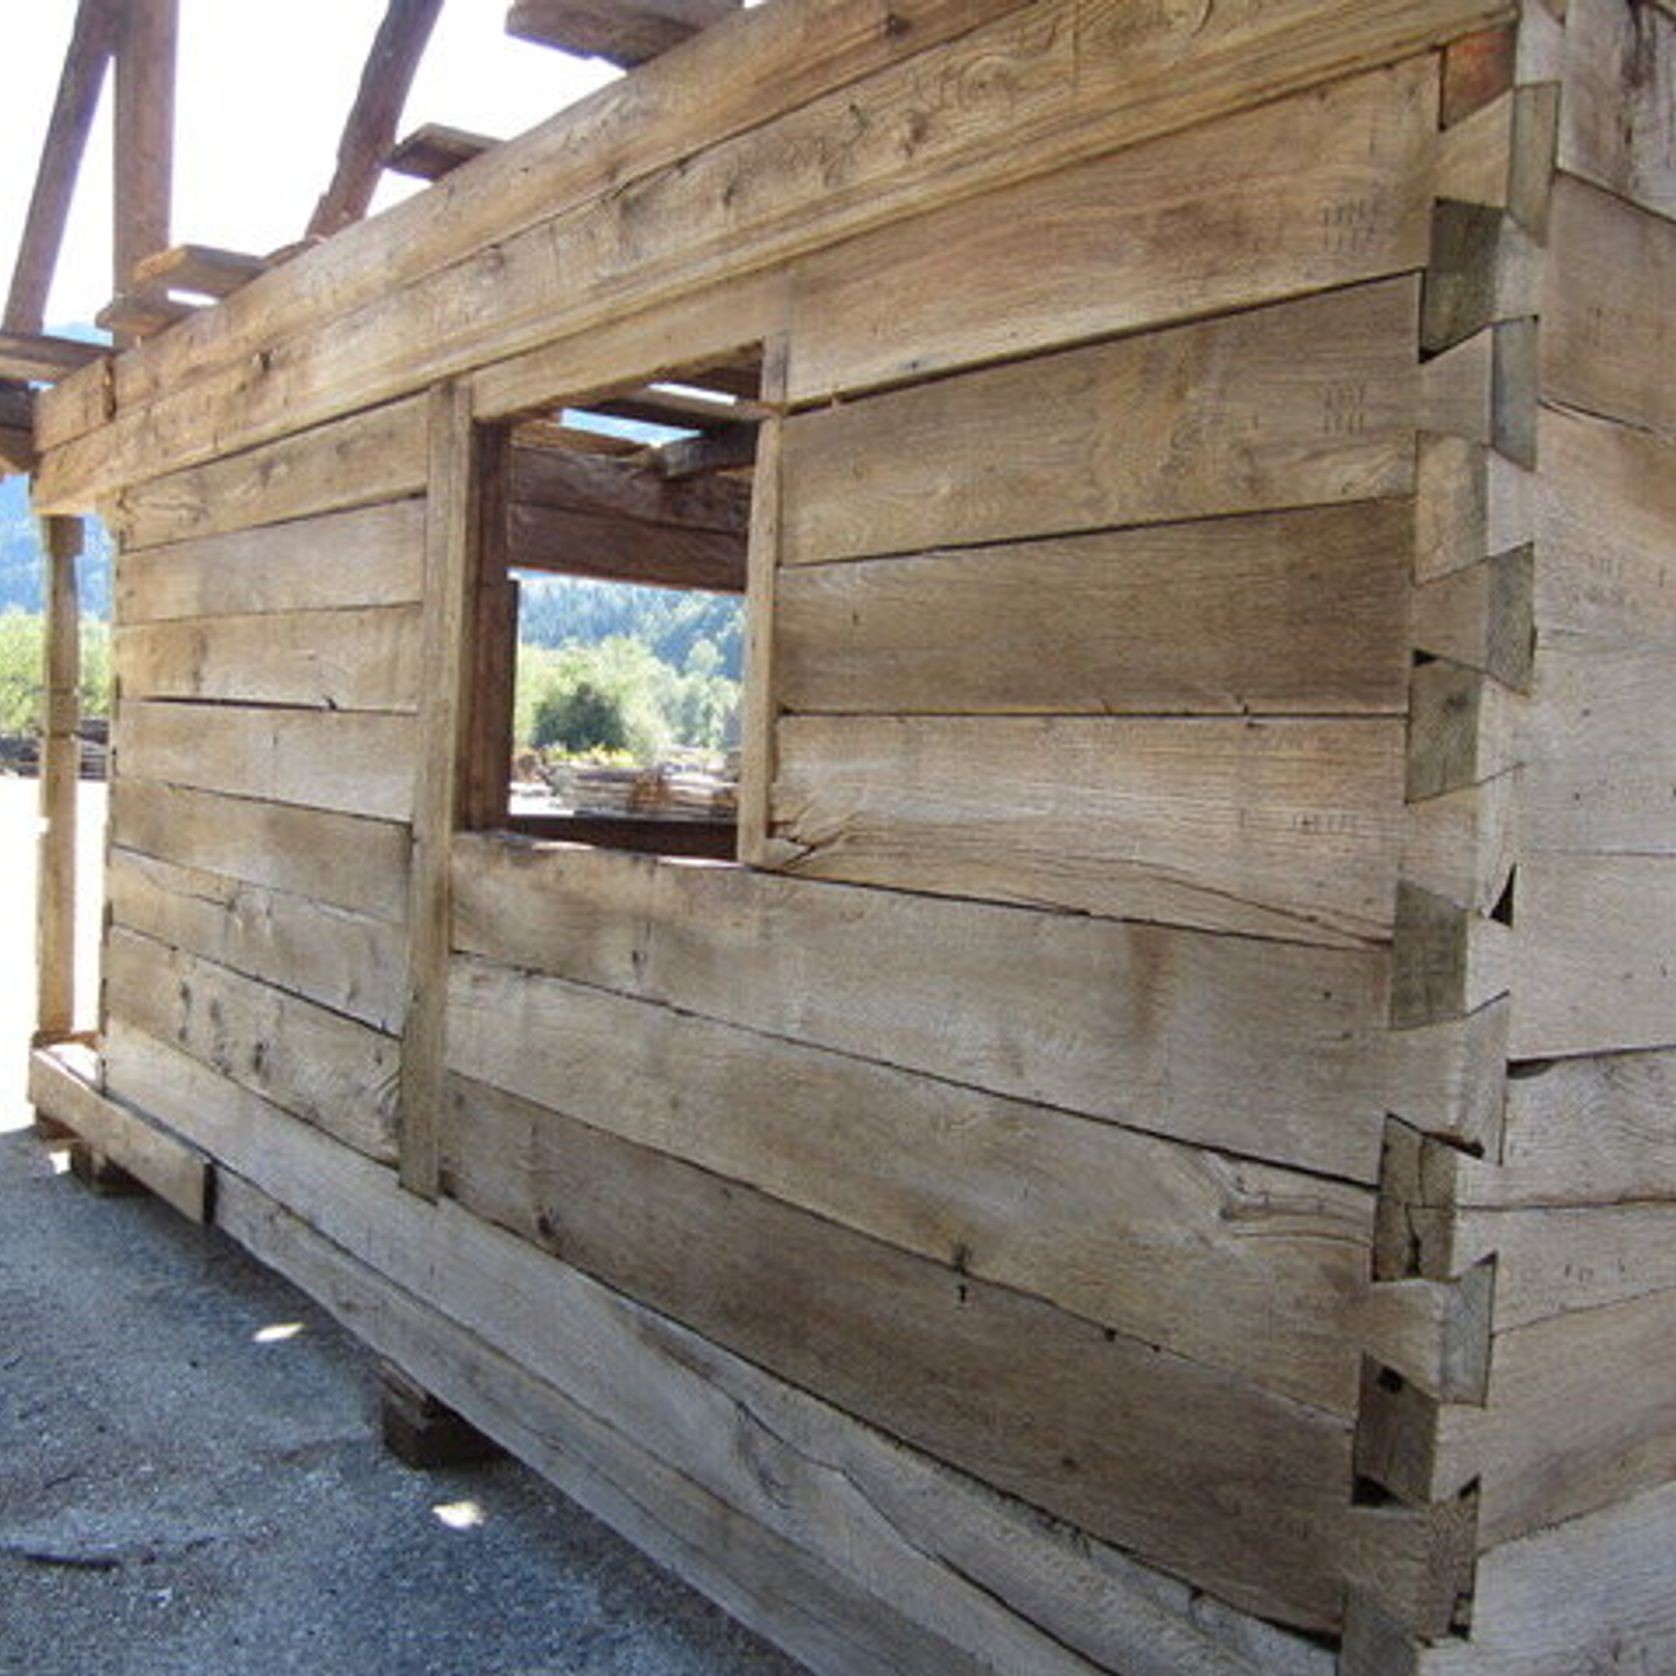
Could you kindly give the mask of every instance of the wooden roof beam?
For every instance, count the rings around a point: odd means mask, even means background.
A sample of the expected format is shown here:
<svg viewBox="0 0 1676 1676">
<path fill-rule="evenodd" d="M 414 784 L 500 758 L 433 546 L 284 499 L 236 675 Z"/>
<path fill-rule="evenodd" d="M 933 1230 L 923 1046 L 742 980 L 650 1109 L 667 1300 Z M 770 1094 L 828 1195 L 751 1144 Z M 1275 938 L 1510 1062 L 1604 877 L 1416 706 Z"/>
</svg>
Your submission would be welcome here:
<svg viewBox="0 0 1676 1676">
<path fill-rule="evenodd" d="M 140 261 L 169 245 L 171 221 L 178 0 L 125 0 L 120 9 L 120 35 L 116 43 L 114 130 L 114 204 L 113 283 L 118 294 L 131 290 Z"/>
<path fill-rule="evenodd" d="M 648 450 L 646 457 L 666 480 L 673 481 L 755 466 L 757 426 L 742 423 L 722 427 L 693 437 L 678 439 Z"/>
<path fill-rule="evenodd" d="M 554 47 L 575 55 L 600 58 L 627 69 L 661 55 L 710 25 L 738 11 L 742 0 L 514 0 L 506 20 L 506 32 L 519 38 Z"/>
<path fill-rule="evenodd" d="M 0 331 L 0 378 L 47 382 L 54 382 L 100 359 L 109 352 L 103 345 L 43 334 Z"/>
<path fill-rule="evenodd" d="M 153 289 L 169 292 L 178 291 L 217 299 L 225 297 L 265 271 L 270 264 L 265 258 L 196 244 L 179 244 L 153 253 L 139 262 L 135 273 L 136 289 L 143 292 Z"/>
<path fill-rule="evenodd" d="M 148 337 L 195 312 L 198 305 L 173 300 L 159 289 L 119 294 L 98 311 L 94 324 L 111 333 L 118 342 L 125 344 Z"/>
<path fill-rule="evenodd" d="M 0 384 L 0 476 L 33 472 L 36 462 L 33 429 L 34 394 L 24 384 Z"/>
<path fill-rule="evenodd" d="M 366 62 L 356 98 L 340 141 L 336 171 L 307 228 L 308 238 L 327 237 L 364 218 L 386 159 L 394 143 L 400 116 L 420 61 L 441 8 L 442 0 L 391 0 Z"/>
<path fill-rule="evenodd" d="M 81 0 L 63 67 L 11 281 L 3 321 L 6 330 L 29 333 L 41 330 L 86 141 L 95 115 L 115 37 L 112 0 Z"/>
<path fill-rule="evenodd" d="M 399 142 L 384 160 L 384 169 L 410 177 L 434 182 L 501 142 L 489 137 L 440 124 L 426 124 L 415 130 Z"/>
</svg>

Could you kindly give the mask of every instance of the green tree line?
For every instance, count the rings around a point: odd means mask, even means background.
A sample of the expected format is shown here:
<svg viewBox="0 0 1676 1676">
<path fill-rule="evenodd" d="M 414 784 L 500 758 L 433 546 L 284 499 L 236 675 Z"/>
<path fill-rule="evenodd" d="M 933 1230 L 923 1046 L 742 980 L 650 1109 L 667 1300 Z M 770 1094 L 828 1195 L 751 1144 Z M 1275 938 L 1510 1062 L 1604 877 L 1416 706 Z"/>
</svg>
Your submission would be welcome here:
<svg viewBox="0 0 1676 1676">
<path fill-rule="evenodd" d="M 16 734 L 39 731 L 44 688 L 44 617 L 13 607 L 0 612 L 0 733 Z M 81 631 L 81 702 L 84 715 L 108 715 L 110 695 L 109 631 L 106 623 L 84 619 Z"/>
</svg>

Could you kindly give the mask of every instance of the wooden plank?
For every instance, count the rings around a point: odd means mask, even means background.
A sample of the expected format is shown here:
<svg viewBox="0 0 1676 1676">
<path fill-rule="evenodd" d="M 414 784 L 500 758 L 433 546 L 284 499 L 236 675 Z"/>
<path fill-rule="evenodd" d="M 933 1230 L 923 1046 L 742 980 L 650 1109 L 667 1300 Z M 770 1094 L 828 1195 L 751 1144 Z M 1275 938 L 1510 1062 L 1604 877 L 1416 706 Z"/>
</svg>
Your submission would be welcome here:
<svg viewBox="0 0 1676 1676">
<path fill-rule="evenodd" d="M 1464 35 L 1450 44 L 1444 56 L 1441 120 L 1445 128 L 1464 120 L 1507 91 L 1514 83 L 1517 65 L 1518 25 L 1505 24 Z"/>
<path fill-rule="evenodd" d="M 1415 573 L 1416 582 L 1431 582 L 1458 570 L 1529 545 L 1534 539 L 1538 475 L 1469 437 L 1445 434 L 1421 434 L 1417 467 Z"/>
<path fill-rule="evenodd" d="M 365 216 L 381 174 L 384 159 L 395 140 L 403 106 L 441 8 L 441 0 L 390 0 L 374 39 L 352 107 L 339 142 L 335 173 L 308 224 L 306 238 L 323 240 Z"/>
<path fill-rule="evenodd" d="M 252 383 L 242 359 L 235 402 L 231 366 L 212 375 L 206 356 L 191 410 L 146 412 L 144 458 L 198 458 L 213 425 L 222 446 L 267 435 L 458 371 L 792 258 L 968 191 L 997 186 L 1381 63 L 1399 59 L 1506 7 L 1486 0 L 1353 0 L 1333 31 L 1319 29 L 1318 0 L 1273 0 L 1258 13 L 1218 13 L 1207 21 L 1165 11 L 1116 20 L 1098 0 L 1056 0 L 1050 9 L 1030 7 L 876 77 L 863 101 L 849 89 L 815 101 L 782 122 L 768 122 L 636 185 L 496 243 L 486 251 L 424 281 L 422 298 L 387 289 L 355 314 L 292 344 L 275 362 L 280 375 Z M 61 482 L 81 495 L 132 472 L 123 459 L 140 451 L 124 437 L 65 460 Z M 134 386 L 152 370 L 149 362 L 125 373 L 124 407 L 152 399 Z M 905 149 L 895 137 L 909 109 L 918 141 Z M 772 182 L 771 190 L 741 192 L 739 181 Z M 494 311 L 481 307 L 486 286 L 498 300 Z M 1276 73 L 1273 80 L 1250 73 L 1255 62 Z M 417 341 L 411 323 L 422 316 L 428 327 Z M 556 295 L 571 305 L 555 315 Z"/>
<path fill-rule="evenodd" d="M 208 536 L 395 499 L 418 491 L 424 484 L 423 402 L 415 399 L 352 417 L 322 430 L 303 432 L 271 445 L 123 490 L 108 520 L 126 547 L 141 548 Z M 37 482 L 40 500 L 55 500 L 52 459 L 46 459 Z"/>
<path fill-rule="evenodd" d="M 1540 341 L 1542 392 L 1547 400 L 1676 436 L 1676 320 L 1667 304 L 1676 289 L 1676 222 L 1637 209 L 1585 182 L 1561 175 L 1555 185 Z"/>
<path fill-rule="evenodd" d="M 1518 972 L 1512 1042 L 1515 1058 L 1532 1058 L 1676 1044 L 1676 991 L 1668 954 L 1676 928 L 1676 859 L 1668 856 L 1555 854 L 1530 856 L 1520 865 L 1514 934 Z"/>
<path fill-rule="evenodd" d="M 226 618 L 258 613 L 318 613 L 362 607 L 396 607 L 417 603 L 421 596 L 424 502 L 412 499 L 141 550 L 125 549 L 114 580 L 116 620 L 123 626 L 198 618 Z"/>
<path fill-rule="evenodd" d="M 43 640 L 39 829 L 35 940 L 36 970 L 35 1041 L 49 1041 L 69 1034 L 75 1028 L 78 777 L 80 766 L 80 615 L 76 565 L 84 543 L 80 520 L 51 518 L 42 521 L 43 581 L 47 609 Z"/>
<path fill-rule="evenodd" d="M 112 335 L 121 348 L 132 347 L 131 342 L 147 337 L 190 317 L 200 305 L 172 299 L 161 289 L 148 292 L 136 290 L 117 294 L 95 314 L 95 325 Z"/>
<path fill-rule="evenodd" d="M 342 710 L 413 712 L 418 708 L 420 688 L 420 608 L 415 605 L 218 617 L 181 618 L 117 628 L 113 640 L 113 660 L 126 699 L 155 698 L 231 701 Z"/>
<path fill-rule="evenodd" d="M 1332 1653 L 1230 1609 L 1085 1537 L 1074 1538 L 949 1470 L 568 1269 L 556 1269 L 562 1287 L 587 1313 L 565 1304 L 571 1341 L 600 1344 L 606 1375 L 580 1369 L 587 1406 L 510 1358 L 478 1334 L 497 1331 L 501 1312 L 457 1308 L 475 1332 L 383 1278 L 229 1172 L 222 1221 L 231 1234 L 315 1294 L 379 1352 L 398 1361 L 641 1546 L 700 1586 L 830 1676 L 941 1676 L 968 1646 L 982 1663 L 1013 1656 L 1052 1676 L 1081 1675 L 1077 1655 L 1142 1676 L 1329 1676 Z M 471 1281 L 504 1260 L 521 1282 L 556 1266 L 444 1204 L 420 1227 L 406 1220 L 424 1209 L 407 1200 L 400 1234 L 454 1250 L 445 1271 Z M 933 1650 L 880 1622 L 881 1606 L 935 1632 Z M 869 1603 L 821 1608 L 834 1574 Z M 669 1400 L 625 1423 L 622 1400 L 664 1391 Z M 622 1399 L 608 1394 L 620 1370 L 629 1377 Z M 751 1451 L 713 1447 L 744 1434 Z M 763 1550 L 752 1535 L 765 1532 L 785 1546 Z M 649 1434 L 662 1456 L 642 1451 Z"/>
<path fill-rule="evenodd" d="M 1413 511 L 1407 502 L 1387 501 L 887 559 L 789 569 L 776 583 L 782 703 L 793 711 L 896 713 L 1389 713 L 1406 711 L 1408 682 L 1407 611 Z M 1319 609 L 1327 597 L 1334 601 L 1330 621 Z"/>
<path fill-rule="evenodd" d="M 1249 1163 L 671 1011 L 667 1008 L 476 961 L 456 961 L 449 994 L 448 1058 L 452 1069 L 519 1100 L 469 1099 L 448 1141 L 450 1192 L 529 1238 L 544 1239 L 537 1221 L 577 1190 L 565 1160 L 584 1140 L 565 1129 L 569 1119 L 690 1163 L 888 1243 L 1021 1292 L 1319 1408 L 1353 1414 L 1360 1372 L 1356 1346 L 1367 1300 L 1373 1205 L 1366 1190 Z M 1264 1334 L 1248 1332 L 1254 1314 L 1272 1318 Z"/>
<path fill-rule="evenodd" d="M 744 536 L 750 526 L 751 486 L 739 481 L 710 479 L 671 484 L 660 472 L 637 459 L 621 460 L 578 453 L 570 449 L 514 446 L 511 455 L 509 494 L 514 506 L 540 506 L 671 527 Z"/>
<path fill-rule="evenodd" d="M 515 567 L 600 578 L 620 582 L 738 593 L 745 591 L 746 545 L 743 535 L 632 521 L 625 517 L 515 502 L 510 507 L 509 559 Z"/>
<path fill-rule="evenodd" d="M 430 1199 L 436 1196 L 446 1013 L 445 991 L 451 918 L 449 848 L 460 812 L 462 779 L 473 767 L 466 747 L 471 723 L 471 684 L 478 647 L 467 638 L 479 624 L 473 609 L 484 566 L 499 559 L 498 548 L 486 551 L 481 534 L 480 461 L 468 391 L 458 384 L 437 387 L 429 400 L 429 491 L 426 522 L 422 660 L 428 673 L 412 764 L 413 860 L 409 875 L 408 944 L 403 986 L 405 1007 L 400 1060 L 400 1174 L 403 1187 Z"/>
<path fill-rule="evenodd" d="M 104 973 L 110 1019 L 176 1043 L 180 1050 L 357 1151 L 384 1163 L 395 1160 L 394 1093 L 399 1047 L 393 1038 L 337 1013 L 118 926 L 106 938 Z M 124 1062 L 121 1042 L 113 1033 L 106 1050 L 107 1084 L 116 1097 L 123 1098 Z"/>
<path fill-rule="evenodd" d="M 1676 16 L 1656 5 L 1636 4 L 1631 0 L 1578 0 L 1568 8 L 1566 24 L 1567 51 L 1559 166 L 1645 209 L 1676 219 Z"/>
<path fill-rule="evenodd" d="M 403 1015 L 402 971 L 406 941 L 399 926 L 304 896 L 115 847 L 109 853 L 105 881 L 113 923 L 303 997 L 384 1031 L 399 1031 Z"/>
<path fill-rule="evenodd" d="M 124 699 L 119 713 L 117 737 L 125 774 L 183 787 L 395 821 L 407 821 L 412 814 L 412 775 L 418 737 L 414 717 L 368 712 L 312 711 Z"/>
<path fill-rule="evenodd" d="M 62 1046 L 36 1048 L 29 1057 L 28 1098 L 39 1114 L 71 1131 L 82 1143 L 95 1148 L 189 1220 L 202 1224 L 209 1220 L 212 1169 L 204 1155 L 102 1094 L 95 1083 L 96 1061 L 91 1051 L 84 1056 Z"/>
<path fill-rule="evenodd" d="M 1620 644 L 1671 644 L 1676 641 L 1676 582 L 1668 562 L 1676 543 L 1676 441 L 1572 412 L 1544 409 L 1539 422 L 1543 467 L 1537 521 L 1541 559 L 1536 575 L 1536 611 L 1544 638 L 1578 637 Z"/>
<path fill-rule="evenodd" d="M 741 765 L 737 807 L 737 856 L 749 865 L 759 866 L 767 863 L 774 780 L 777 772 L 776 737 L 781 704 L 778 659 L 783 637 L 776 608 L 781 562 L 783 413 L 774 414 L 758 428 L 750 529 L 746 553 L 745 654 L 741 700 Z M 783 336 L 774 338 L 764 359 L 761 393 L 767 401 L 783 401 L 790 341 Z"/>
<path fill-rule="evenodd" d="M 1403 279 L 1044 357 L 796 416 L 786 426 L 784 563 L 801 563 L 1074 531 L 1406 494 L 1413 482 L 1415 282 Z"/>
<path fill-rule="evenodd" d="M 560 1155 L 567 1184 L 552 1238 L 569 1262 L 893 1434 L 1156 1564 L 1215 1587 L 1223 1599 L 1306 1626 L 1335 1623 L 1349 1439 L 1346 1424 L 1120 1335 L 1114 1336 L 959 1271 L 902 1254 L 667 1157 L 593 1133 Z"/>
<path fill-rule="evenodd" d="M 501 143 L 498 139 L 443 124 L 427 123 L 414 130 L 397 143 L 382 161 L 385 170 L 433 183 Z"/>
<path fill-rule="evenodd" d="M 185 369 L 244 363 L 260 344 L 354 309 L 393 287 L 414 281 L 598 191 L 600 156 L 611 155 L 624 182 L 690 155 L 697 145 L 748 129 L 1012 9 L 1019 0 L 902 0 L 893 14 L 905 28 L 879 30 L 873 0 L 839 0 L 822 10 L 822 28 L 812 32 L 800 6 L 751 11 L 725 43 L 700 36 L 679 64 L 649 66 L 644 74 L 612 83 L 496 152 L 468 191 L 455 181 L 437 193 L 421 194 L 299 256 L 211 318 L 198 318 L 177 337 L 193 342 L 190 356 L 158 346 L 124 376 L 124 403 L 140 406 L 179 384 Z M 79 389 L 54 411 L 65 427 L 46 434 L 49 448 L 81 435 L 108 415 Z M 692 99 L 694 85 L 706 89 L 702 103 Z"/>
<path fill-rule="evenodd" d="M 120 26 L 115 61 L 113 289 L 120 294 L 130 289 L 140 260 L 169 246 L 172 197 L 178 0 L 127 0 L 119 12 Z"/>
<path fill-rule="evenodd" d="M 218 299 L 226 297 L 267 270 L 269 263 L 266 258 L 199 244 L 178 244 L 156 252 L 137 263 L 135 278 L 140 289 L 155 287 Z"/>
<path fill-rule="evenodd" d="M 1042 179 L 972 197 L 877 231 L 800 266 L 794 291 L 790 396 L 797 403 L 1115 332 L 1227 311 L 1425 266 L 1436 94 L 1435 60 L 1422 58 L 1095 159 Z"/>
<path fill-rule="evenodd" d="M 409 836 L 404 828 L 382 821 L 141 781 L 130 773 L 126 764 L 111 786 L 111 836 L 113 844 L 186 867 L 217 873 L 399 924 L 406 913 Z"/>
<path fill-rule="evenodd" d="M 1416 1668 L 1419 1676 L 1567 1676 L 1614 1659 L 1626 1669 L 1660 1670 L 1676 1659 L 1676 1486 L 1665 1485 L 1621 1504 L 1497 1548 L 1480 1559 L 1475 1582 L 1473 1635 L 1424 1651 Z"/>
<path fill-rule="evenodd" d="M 28 331 L 0 330 L 0 377 L 45 382 L 51 382 L 102 360 L 109 354 L 106 345 Z"/>
<path fill-rule="evenodd" d="M 1011 907 L 832 886 L 735 868 L 678 864 L 578 847 L 462 835 L 455 839 L 455 945 L 506 962 L 764 1032 L 1211 1146 L 1368 1183 L 1377 1180 L 1385 1111 L 1404 1111 L 1418 1127 L 1469 1133 L 1477 1127 L 1453 1103 L 1476 1104 L 1471 1073 L 1447 1100 L 1427 1085 L 1427 1072 L 1479 1047 L 1500 1066 L 1504 1047 L 1387 1030 L 1386 964 L 1383 955 L 1263 942 Z M 943 982 L 963 999 L 957 1011 L 926 1003 L 924 950 L 937 948 Z"/>
<path fill-rule="evenodd" d="M 687 41 L 706 26 L 738 12 L 741 0 L 514 0 L 507 14 L 506 31 L 515 37 L 556 48 L 578 56 L 597 57 L 623 68 L 638 66 Z"/>
<path fill-rule="evenodd" d="M 781 866 L 806 876 L 1044 905 L 1293 940 L 1343 944 L 1389 935 L 1395 882 L 1404 730 L 1397 722 L 1175 719 L 787 717 L 779 726 L 773 827 Z"/>
<path fill-rule="evenodd" d="M 98 104 L 113 45 L 116 13 L 110 0 L 80 0 L 68 44 L 15 261 L 3 318 L 5 330 L 38 333 L 43 325 L 81 163 Z"/>
</svg>

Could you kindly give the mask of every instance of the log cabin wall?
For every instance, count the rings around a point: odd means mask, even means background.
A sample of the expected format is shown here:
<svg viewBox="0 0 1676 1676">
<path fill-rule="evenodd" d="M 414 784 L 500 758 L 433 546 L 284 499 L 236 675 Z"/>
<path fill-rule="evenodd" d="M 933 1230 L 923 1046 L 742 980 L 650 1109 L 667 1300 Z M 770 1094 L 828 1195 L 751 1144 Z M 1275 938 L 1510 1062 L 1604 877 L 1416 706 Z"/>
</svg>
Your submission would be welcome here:
<svg viewBox="0 0 1676 1676">
<path fill-rule="evenodd" d="M 1545 1604 L 1551 1568 L 1667 1527 L 1670 1433 L 1652 1380 L 1601 1407 L 1574 1383 L 1667 1341 L 1665 1044 L 1657 723 L 1668 499 L 1670 222 L 1667 85 L 1652 77 L 1637 141 L 1601 114 L 1646 36 L 1665 65 L 1671 14 L 1624 0 L 1497 4 L 907 5 L 884 31 L 870 9 L 776 2 L 661 59 L 553 127 L 470 165 L 413 203 L 272 275 L 43 403 L 43 505 L 104 501 L 121 535 L 104 1091 L 213 1159 L 218 1221 L 340 1311 L 373 1346 L 819 1671 L 1559 1672 L 1578 1635 L 1611 1636 L 1620 1598 Z M 740 866 L 471 832 L 451 765 L 473 679 L 470 560 L 491 426 L 759 341 L 771 350 L 750 556 L 751 682 Z M 1669 1646 L 1664 1561 L 1634 1572 L 1635 1635 Z M 1606 784 L 1601 761 L 1650 733 L 1647 772 Z M 675 95 L 707 75 L 715 94 L 701 126 Z"/>
</svg>

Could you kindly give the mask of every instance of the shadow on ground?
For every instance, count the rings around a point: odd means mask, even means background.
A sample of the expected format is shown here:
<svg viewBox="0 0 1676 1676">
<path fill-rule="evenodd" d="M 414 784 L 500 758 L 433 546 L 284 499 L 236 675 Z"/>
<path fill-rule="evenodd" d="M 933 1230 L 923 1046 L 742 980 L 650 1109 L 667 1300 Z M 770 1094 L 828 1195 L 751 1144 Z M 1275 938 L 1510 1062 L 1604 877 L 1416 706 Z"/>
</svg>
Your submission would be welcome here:
<svg viewBox="0 0 1676 1676">
<path fill-rule="evenodd" d="M 151 1199 L 98 1200 L 64 1174 L 26 1133 L 0 1133 L 0 1671 L 27 1676 L 595 1676 L 797 1676 L 792 1666 L 515 1463 L 424 1474 L 400 1466 L 378 1442 L 375 1373 L 355 1345 L 292 1287 L 249 1262 L 221 1235 L 189 1226 Z"/>
</svg>

